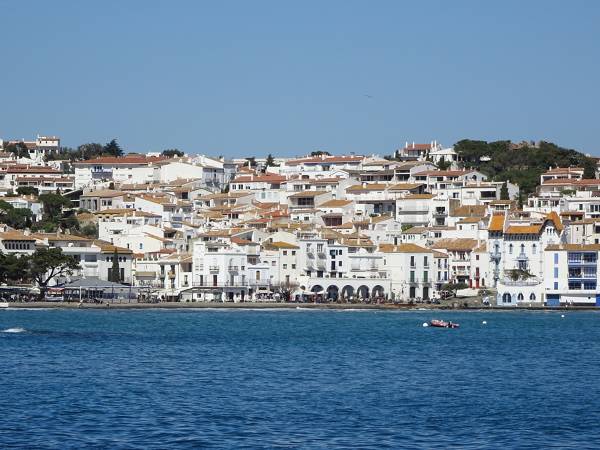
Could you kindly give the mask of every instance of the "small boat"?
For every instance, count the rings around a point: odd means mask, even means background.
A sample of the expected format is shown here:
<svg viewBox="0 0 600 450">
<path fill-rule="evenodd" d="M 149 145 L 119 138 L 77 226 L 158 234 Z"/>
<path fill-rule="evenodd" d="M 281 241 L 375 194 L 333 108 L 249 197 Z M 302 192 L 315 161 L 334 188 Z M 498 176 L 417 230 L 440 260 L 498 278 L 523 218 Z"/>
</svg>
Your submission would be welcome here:
<svg viewBox="0 0 600 450">
<path fill-rule="evenodd" d="M 434 319 L 432 320 L 431 320 L 429 324 L 431 327 L 446 328 L 459 328 L 460 325 L 458 323 L 454 323 L 450 321 L 446 321 Z"/>
</svg>

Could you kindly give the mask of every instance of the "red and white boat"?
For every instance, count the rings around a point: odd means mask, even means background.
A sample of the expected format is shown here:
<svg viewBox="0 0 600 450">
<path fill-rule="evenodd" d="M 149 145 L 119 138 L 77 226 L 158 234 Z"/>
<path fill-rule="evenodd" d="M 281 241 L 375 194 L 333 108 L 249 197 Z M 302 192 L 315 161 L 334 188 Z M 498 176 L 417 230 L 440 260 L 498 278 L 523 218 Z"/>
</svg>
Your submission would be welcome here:
<svg viewBox="0 0 600 450">
<path fill-rule="evenodd" d="M 460 325 L 458 323 L 454 323 L 450 321 L 446 321 L 434 319 L 432 320 L 431 320 L 429 324 L 431 327 L 446 328 L 459 328 Z"/>
</svg>

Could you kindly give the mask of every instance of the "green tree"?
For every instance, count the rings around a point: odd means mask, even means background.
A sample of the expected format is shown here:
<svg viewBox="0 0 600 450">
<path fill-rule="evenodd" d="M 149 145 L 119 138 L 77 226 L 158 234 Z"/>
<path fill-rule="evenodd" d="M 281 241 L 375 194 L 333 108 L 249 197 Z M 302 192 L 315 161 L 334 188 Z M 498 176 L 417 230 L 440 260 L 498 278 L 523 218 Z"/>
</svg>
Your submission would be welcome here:
<svg viewBox="0 0 600 450">
<path fill-rule="evenodd" d="M 312 157 L 315 157 L 324 155 L 327 156 L 331 156 L 331 153 L 330 153 L 326 151 L 317 150 L 319 151 L 314 151 L 310 153 L 311 158 Z"/>
<path fill-rule="evenodd" d="M 33 186 L 21 186 L 16 189 L 17 193 L 21 195 L 33 195 L 38 196 L 39 192 L 38 189 Z"/>
<path fill-rule="evenodd" d="M 94 238 L 98 238 L 98 229 L 96 225 L 94 224 L 86 224 L 85 226 L 81 227 L 81 235 L 82 233 L 85 237 Z"/>
<path fill-rule="evenodd" d="M 174 148 L 176 149 L 168 149 L 164 150 L 160 155 L 172 158 L 170 157 L 183 157 L 185 156 L 184 152 L 180 151 L 181 150 Z"/>
<path fill-rule="evenodd" d="M 86 143 L 78 146 L 76 153 L 72 159 L 79 160 L 85 160 L 92 159 L 98 157 L 102 155 L 104 151 L 104 146 L 98 143 Z"/>
<path fill-rule="evenodd" d="M 503 200 L 508 200 L 510 199 L 509 194 L 507 183 L 506 181 L 505 181 L 501 188 L 500 193 L 500 199 Z"/>
<path fill-rule="evenodd" d="M 447 291 L 452 293 L 455 298 L 458 290 L 465 289 L 469 287 L 466 283 L 462 282 L 457 282 L 459 283 L 449 283 L 445 284 L 442 286 L 442 290 Z"/>
<path fill-rule="evenodd" d="M 71 203 L 69 199 L 66 198 L 59 194 L 50 193 L 48 194 L 43 194 L 38 197 L 38 200 L 42 203 L 44 214 L 44 220 L 49 221 L 56 222 L 60 221 L 62 216 L 63 208 L 71 207 Z"/>
<path fill-rule="evenodd" d="M 437 168 L 441 170 L 447 170 L 451 167 L 452 163 L 448 161 L 449 162 L 446 162 L 444 157 L 442 156 L 439 161 L 437 165 Z"/>
<path fill-rule="evenodd" d="M 28 260 L 28 256 L 24 255 L 6 254 L 0 253 L 0 266 L 3 270 L 0 270 L 0 283 L 12 284 L 27 281 Z"/>
<path fill-rule="evenodd" d="M 28 150 L 26 145 L 22 142 L 18 142 L 16 143 L 12 143 L 5 146 L 5 151 L 8 152 L 13 153 L 16 157 L 21 158 L 29 158 L 29 150 Z"/>
<path fill-rule="evenodd" d="M 74 271 L 80 268 L 79 263 L 73 256 L 64 254 L 61 248 L 39 248 L 32 255 L 28 257 L 28 273 L 31 279 L 37 283 L 40 289 L 40 299 L 44 298 L 48 288 L 48 284 L 55 278 L 72 275 Z"/>
<path fill-rule="evenodd" d="M 270 154 L 269 153 L 266 159 L 266 167 L 276 167 L 277 165 L 274 160 L 273 156 Z"/>
<path fill-rule="evenodd" d="M 105 153 L 111 156 L 119 157 L 123 155 L 123 151 L 119 145 L 116 139 L 112 139 L 110 142 L 105 145 L 103 149 L 104 153 Z"/>
<path fill-rule="evenodd" d="M 114 282 L 119 283 L 121 282 L 120 269 L 118 258 L 118 253 L 116 247 L 114 250 L 112 265 L 110 281 Z"/>
</svg>

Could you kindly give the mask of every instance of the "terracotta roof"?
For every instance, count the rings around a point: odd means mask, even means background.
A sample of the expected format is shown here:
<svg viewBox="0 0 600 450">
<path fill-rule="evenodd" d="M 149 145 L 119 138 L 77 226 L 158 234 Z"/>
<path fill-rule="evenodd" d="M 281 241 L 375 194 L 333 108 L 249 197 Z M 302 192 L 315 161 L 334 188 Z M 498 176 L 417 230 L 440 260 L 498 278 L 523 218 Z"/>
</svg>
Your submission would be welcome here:
<svg viewBox="0 0 600 450">
<path fill-rule="evenodd" d="M 445 176 L 456 177 L 477 172 L 474 170 L 428 170 L 420 172 L 414 174 L 414 176 Z"/>
<path fill-rule="evenodd" d="M 396 245 L 390 244 L 380 244 L 379 250 L 385 253 L 430 253 L 434 252 L 430 249 L 413 244 L 409 243 Z"/>
<path fill-rule="evenodd" d="M 488 229 L 488 231 L 497 232 L 502 232 L 504 227 L 504 223 L 505 217 L 503 214 L 501 215 L 496 214 L 491 217 Z"/>
<path fill-rule="evenodd" d="M 327 201 L 317 206 L 319 208 L 326 208 L 328 207 L 333 208 L 346 206 L 353 203 L 351 200 L 333 199 L 328 201 Z"/>
<path fill-rule="evenodd" d="M 99 189 L 101 190 L 90 191 L 82 194 L 81 197 L 115 197 L 122 196 L 126 193 L 123 192 L 109 189 Z"/>
<path fill-rule="evenodd" d="M 407 200 L 426 199 L 431 199 L 435 197 L 431 194 L 424 193 L 422 194 L 411 194 L 404 197 L 397 199 L 400 200 Z"/>
<path fill-rule="evenodd" d="M 230 183 L 255 182 L 279 183 L 285 181 L 287 177 L 273 174 L 262 174 L 260 175 L 239 175 L 233 179 Z"/>
<path fill-rule="evenodd" d="M 22 232 L 15 230 L 9 230 L 4 232 L 0 232 L 0 240 L 5 241 L 3 240 L 20 241 L 36 241 L 35 237 L 31 235 L 26 235 Z"/>
<path fill-rule="evenodd" d="M 366 191 L 381 191 L 385 190 L 387 186 L 386 184 L 378 183 L 366 183 L 364 184 L 359 184 L 353 185 L 347 188 L 345 192 Z"/>
<path fill-rule="evenodd" d="M 543 174 L 563 174 L 578 173 L 578 172 L 582 173 L 584 172 L 584 168 L 576 167 L 568 167 L 560 168 L 562 167 L 558 167 L 556 168 L 550 169 Z"/>
<path fill-rule="evenodd" d="M 541 225 L 510 225 L 505 232 L 507 234 L 538 234 L 541 230 Z"/>
<path fill-rule="evenodd" d="M 271 247 L 279 249 L 296 249 L 300 248 L 296 245 L 289 243 L 281 241 L 273 241 L 275 242 L 271 242 L 264 244 L 265 248 L 269 248 Z"/>
<path fill-rule="evenodd" d="M 552 211 L 546 216 L 545 220 L 547 221 L 551 221 L 553 222 L 555 227 L 559 232 L 563 232 L 564 227 L 560 218 L 556 212 Z"/>
<path fill-rule="evenodd" d="M 433 244 L 431 248 L 436 249 L 444 249 L 452 251 L 459 251 L 463 250 L 466 251 L 475 249 L 479 243 L 476 239 L 462 238 L 456 238 L 454 239 L 448 238 L 446 239 L 442 239 Z"/>
<path fill-rule="evenodd" d="M 546 250 L 557 251 L 600 251 L 600 244 L 551 244 L 546 247 Z"/>
<path fill-rule="evenodd" d="M 391 191 L 394 190 L 412 190 L 422 186 L 424 186 L 424 184 L 420 183 L 399 183 L 392 185 L 387 189 Z"/>
</svg>

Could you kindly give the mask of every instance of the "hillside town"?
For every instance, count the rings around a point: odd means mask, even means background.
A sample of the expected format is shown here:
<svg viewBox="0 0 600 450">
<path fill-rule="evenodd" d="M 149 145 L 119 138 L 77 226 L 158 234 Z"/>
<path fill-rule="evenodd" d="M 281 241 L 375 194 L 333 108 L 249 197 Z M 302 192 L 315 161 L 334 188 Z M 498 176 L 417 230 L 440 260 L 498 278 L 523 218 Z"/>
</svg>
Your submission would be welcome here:
<svg viewBox="0 0 600 450">
<path fill-rule="evenodd" d="M 374 155 L 331 155 L 324 151 L 293 158 L 250 158 L 230 159 L 178 152 L 107 154 L 73 160 L 62 159 L 60 137 L 39 135 L 33 140 L 0 140 L 0 294 L 5 300 L 40 297 L 50 300 L 164 302 L 325 302 L 418 304 L 437 303 L 463 296 L 491 306 L 600 306 L 598 257 L 600 252 L 600 181 L 597 170 L 594 178 L 586 178 L 581 167 L 550 167 L 540 176 L 537 191 L 523 198 L 516 183 L 490 180 L 483 172 L 465 167 L 454 147 L 444 147 L 436 141 L 425 143 L 407 142 L 389 157 Z"/>
</svg>

